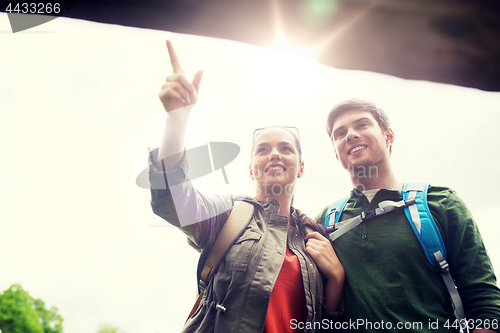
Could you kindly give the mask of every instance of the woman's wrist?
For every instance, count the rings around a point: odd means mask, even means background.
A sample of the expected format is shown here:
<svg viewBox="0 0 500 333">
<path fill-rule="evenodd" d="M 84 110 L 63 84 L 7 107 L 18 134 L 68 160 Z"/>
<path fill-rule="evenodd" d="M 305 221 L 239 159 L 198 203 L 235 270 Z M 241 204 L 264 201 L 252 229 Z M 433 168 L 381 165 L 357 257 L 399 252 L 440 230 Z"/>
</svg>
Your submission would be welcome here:
<svg viewBox="0 0 500 333">
<path fill-rule="evenodd" d="M 164 160 L 164 166 L 166 171 L 171 171 L 178 163 L 182 159 L 184 152 L 184 139 L 189 117 L 194 105 L 189 106 L 174 110 L 168 113 L 165 125 L 164 134 L 162 141 L 159 148 L 158 161 Z"/>
<path fill-rule="evenodd" d="M 338 283 L 343 283 L 345 278 L 345 271 L 343 267 L 339 262 L 335 267 L 333 267 L 331 271 L 327 274 L 325 274 L 326 279 L 333 282 Z"/>
</svg>

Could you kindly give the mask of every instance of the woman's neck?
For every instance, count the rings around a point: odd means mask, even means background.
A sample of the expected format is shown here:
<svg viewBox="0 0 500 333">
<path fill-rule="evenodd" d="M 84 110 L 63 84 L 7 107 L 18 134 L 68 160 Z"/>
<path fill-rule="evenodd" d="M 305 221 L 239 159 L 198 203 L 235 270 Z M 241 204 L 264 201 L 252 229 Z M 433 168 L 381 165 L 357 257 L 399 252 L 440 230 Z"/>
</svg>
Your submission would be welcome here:
<svg viewBox="0 0 500 333">
<path fill-rule="evenodd" d="M 283 193 L 279 195 L 265 195 L 265 192 L 261 191 L 256 195 L 256 199 L 260 201 L 264 201 L 268 198 L 273 198 L 277 200 L 279 202 L 280 206 L 279 215 L 287 216 L 290 220 L 290 211 L 293 195 L 285 193 Z"/>
</svg>

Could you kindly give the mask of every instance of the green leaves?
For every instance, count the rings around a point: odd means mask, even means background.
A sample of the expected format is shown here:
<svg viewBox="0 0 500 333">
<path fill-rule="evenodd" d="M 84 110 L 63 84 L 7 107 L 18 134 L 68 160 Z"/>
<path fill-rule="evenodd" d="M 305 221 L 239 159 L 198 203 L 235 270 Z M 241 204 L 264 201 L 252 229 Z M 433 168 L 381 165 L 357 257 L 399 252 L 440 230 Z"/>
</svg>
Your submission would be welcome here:
<svg viewBox="0 0 500 333">
<path fill-rule="evenodd" d="M 56 307 L 47 308 L 43 300 L 33 298 L 18 284 L 14 284 L 0 295 L 0 333 L 63 333 L 63 318 L 60 316 Z M 116 327 L 107 324 L 103 324 L 99 326 L 97 333 L 125 333 Z"/>
<path fill-rule="evenodd" d="M 105 324 L 103 324 L 99 326 L 97 333 L 124 333 L 123 331 L 119 330 L 119 328 L 111 326 L 112 325 Z"/>
<path fill-rule="evenodd" d="M 45 304 L 41 299 L 34 299 L 18 284 L 14 284 L 0 295 L 0 328 L 2 333 L 63 333 L 62 323 L 64 319 L 57 313 L 57 308 L 46 309 Z"/>
<path fill-rule="evenodd" d="M 34 300 L 35 308 L 38 314 L 39 318 L 39 322 L 43 329 L 45 333 L 63 333 L 62 323 L 63 321 L 62 317 L 58 313 L 57 308 L 53 307 L 49 310 L 45 308 L 45 303 L 40 299 Z"/>
<path fill-rule="evenodd" d="M 33 298 L 18 284 L 14 284 L 0 296 L 0 328 L 3 333 L 45 333 L 39 323 L 39 317 L 35 307 Z"/>
</svg>

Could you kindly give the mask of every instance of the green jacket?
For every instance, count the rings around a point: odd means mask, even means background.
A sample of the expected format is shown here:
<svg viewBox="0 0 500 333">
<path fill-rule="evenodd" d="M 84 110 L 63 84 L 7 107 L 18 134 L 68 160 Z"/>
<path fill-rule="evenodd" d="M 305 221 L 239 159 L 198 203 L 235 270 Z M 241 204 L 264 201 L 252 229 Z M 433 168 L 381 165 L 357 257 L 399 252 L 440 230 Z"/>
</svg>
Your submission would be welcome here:
<svg viewBox="0 0 500 333">
<path fill-rule="evenodd" d="M 269 198 L 265 201 L 258 201 L 252 198 L 243 198 L 255 206 L 254 214 L 246 229 L 222 260 L 217 271 L 205 290 L 203 298 L 197 311 L 186 323 L 182 332 L 215 332 L 228 333 L 232 332 L 249 333 L 263 331 L 270 296 L 284 260 L 287 246 L 298 258 L 301 268 L 306 300 L 307 313 L 307 323 L 320 322 L 326 308 L 323 304 L 323 278 L 313 260 L 305 251 L 304 231 L 296 225 L 297 218 L 296 211 L 292 210 L 293 219 L 288 227 L 288 217 L 278 215 L 280 205 L 276 199 Z M 231 212 L 233 201 L 231 196 L 206 196 L 194 189 L 186 176 L 187 170 L 187 162 L 184 158 L 173 171 L 165 174 L 150 163 L 150 177 L 153 212 L 178 227 L 202 248 L 198 269 L 198 280 L 206 257 L 223 225 Z M 149 158 L 156 161 L 157 150 Z M 226 311 L 217 310 L 216 305 L 222 305 Z M 165 176 L 170 185 L 165 187 Z M 315 328 L 304 332 L 316 332 Z"/>
<path fill-rule="evenodd" d="M 345 293 L 346 311 L 345 322 L 358 322 L 358 326 L 349 326 L 361 332 L 392 331 L 402 331 L 411 326 L 411 330 L 421 329 L 434 332 L 456 331 L 456 325 L 448 293 L 440 275 L 439 269 L 431 265 L 426 259 L 423 251 L 402 209 L 366 221 L 340 237 L 334 243 L 336 252 L 346 271 Z M 496 285 L 496 278 L 477 226 L 467 208 L 455 192 L 449 188 L 430 186 L 428 194 L 428 207 L 442 235 L 447 251 L 447 260 L 450 265 L 451 273 L 462 299 L 467 319 L 475 319 L 474 324 L 476 328 L 498 328 L 500 324 L 500 292 Z M 360 191 L 353 190 L 348 203 L 340 219 L 345 220 L 358 215 L 363 211 L 376 208 L 380 202 L 387 200 L 398 201 L 402 199 L 401 191 L 381 189 L 370 202 Z M 327 206 L 317 218 L 320 223 L 324 223 Z M 438 322 L 440 329 L 435 329 Z"/>
</svg>

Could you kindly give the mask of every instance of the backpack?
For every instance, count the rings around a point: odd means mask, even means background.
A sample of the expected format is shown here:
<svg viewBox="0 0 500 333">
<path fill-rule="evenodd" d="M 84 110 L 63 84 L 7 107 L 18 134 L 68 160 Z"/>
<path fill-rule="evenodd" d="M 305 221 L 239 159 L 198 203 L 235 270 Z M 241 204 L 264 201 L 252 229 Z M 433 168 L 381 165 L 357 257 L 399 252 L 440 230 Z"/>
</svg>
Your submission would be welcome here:
<svg viewBox="0 0 500 333">
<path fill-rule="evenodd" d="M 198 294 L 195 303 L 186 320 L 189 320 L 198 309 L 206 287 L 217 270 L 219 264 L 222 259 L 229 250 L 233 244 L 240 236 L 244 232 L 245 228 L 251 221 L 254 211 L 254 206 L 247 202 L 242 201 L 234 206 L 228 218 L 224 224 L 205 260 L 198 284 Z M 188 244 L 194 248 L 199 252 L 202 250 L 188 237 Z M 221 312 L 225 312 L 226 309 L 222 306 L 218 304 L 215 308 L 220 307 Z"/>
<path fill-rule="evenodd" d="M 380 203 L 378 208 L 362 212 L 359 216 L 340 222 L 340 218 L 349 198 L 344 198 L 333 203 L 328 210 L 325 219 L 325 227 L 330 235 L 330 239 L 333 241 L 366 220 L 371 219 L 402 207 L 409 222 L 417 238 L 421 245 L 426 257 L 430 264 L 439 268 L 443 279 L 451 299 L 455 316 L 460 324 L 461 332 L 468 332 L 467 324 L 462 303 L 454 282 L 450 274 L 449 266 L 446 260 L 446 249 L 438 228 L 429 210 L 427 202 L 427 193 L 429 184 L 425 183 L 406 183 L 403 187 L 402 192 L 403 200 L 398 202 L 390 201 L 384 201 Z"/>
</svg>

